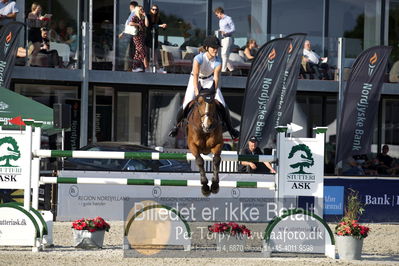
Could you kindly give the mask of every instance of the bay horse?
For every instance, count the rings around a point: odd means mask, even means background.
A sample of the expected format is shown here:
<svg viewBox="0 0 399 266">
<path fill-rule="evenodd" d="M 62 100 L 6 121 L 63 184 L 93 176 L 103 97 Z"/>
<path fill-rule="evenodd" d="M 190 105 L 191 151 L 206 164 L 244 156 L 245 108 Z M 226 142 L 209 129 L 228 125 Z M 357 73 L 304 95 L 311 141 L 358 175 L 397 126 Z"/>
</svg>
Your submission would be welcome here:
<svg viewBox="0 0 399 266">
<path fill-rule="evenodd" d="M 217 101 L 215 99 L 216 90 L 213 85 L 211 89 L 199 89 L 199 94 L 191 105 L 191 110 L 187 119 L 188 147 L 191 153 L 193 154 L 200 173 L 200 179 L 202 186 L 201 190 L 204 196 L 209 196 L 211 192 L 216 194 L 219 190 L 219 168 L 221 161 L 221 151 L 224 143 L 223 140 L 223 131 L 222 122 L 218 113 Z M 213 156 L 213 175 L 211 188 L 209 188 L 204 166 L 204 161 L 200 153 L 206 155 L 212 152 Z"/>
</svg>

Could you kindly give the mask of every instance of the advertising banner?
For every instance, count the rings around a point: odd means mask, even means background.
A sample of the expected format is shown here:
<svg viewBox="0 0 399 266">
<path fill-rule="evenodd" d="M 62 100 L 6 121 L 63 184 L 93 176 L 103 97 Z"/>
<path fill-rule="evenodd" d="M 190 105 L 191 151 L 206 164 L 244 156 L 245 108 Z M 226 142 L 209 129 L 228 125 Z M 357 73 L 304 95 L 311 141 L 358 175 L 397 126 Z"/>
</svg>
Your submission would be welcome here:
<svg viewBox="0 0 399 266">
<path fill-rule="evenodd" d="M 370 146 L 373 134 L 374 120 L 378 110 L 381 90 L 383 82 L 383 77 L 387 70 L 388 59 L 392 49 L 391 47 L 383 46 L 376 46 L 368 49 L 362 52 L 355 61 L 347 82 L 345 88 L 338 132 L 338 139 L 336 155 L 336 163 L 346 160 L 352 156 L 370 153 Z"/>
<path fill-rule="evenodd" d="M 341 218 L 344 213 L 345 204 L 347 193 L 349 188 L 359 191 L 359 195 L 364 206 L 365 211 L 360 217 L 360 222 L 370 222 L 374 223 L 385 222 L 399 222 L 399 178 L 383 178 L 351 177 L 341 177 L 339 178 L 325 178 L 324 211 L 324 218 L 328 221 L 335 222 Z"/>
<path fill-rule="evenodd" d="M 25 24 L 18 22 L 12 22 L 0 28 L 0 87 L 10 88 L 9 87 L 11 79 L 11 73 L 14 66 L 16 56 L 18 47 L 17 46 L 18 42 L 17 36 L 18 38 L 19 33 L 23 28 Z"/>
<path fill-rule="evenodd" d="M 281 90 L 277 102 L 277 107 L 274 116 L 269 118 L 271 118 L 270 122 L 266 122 L 266 126 L 271 128 L 269 131 L 273 132 L 273 129 L 278 126 L 285 126 L 292 122 L 293 112 L 294 107 L 295 103 L 298 78 L 302 56 L 303 50 L 303 44 L 306 38 L 306 34 L 300 33 L 294 33 L 296 34 L 291 34 L 285 37 L 292 39 L 292 41 L 289 47 L 286 68 L 285 67 L 284 77 Z"/>
<path fill-rule="evenodd" d="M 259 148 L 264 149 L 268 144 L 269 135 L 273 133 L 270 127 L 265 122 L 270 120 L 268 117 L 272 116 L 279 97 L 282 86 L 284 74 L 286 67 L 288 52 L 292 39 L 283 38 L 273 40 L 262 46 L 258 52 L 251 66 L 251 69 L 247 81 L 244 99 L 244 106 L 242 114 L 241 124 L 240 128 L 241 130 L 239 146 L 240 153 L 242 152 L 251 136 L 256 136 L 259 140 L 258 144 Z"/>
</svg>

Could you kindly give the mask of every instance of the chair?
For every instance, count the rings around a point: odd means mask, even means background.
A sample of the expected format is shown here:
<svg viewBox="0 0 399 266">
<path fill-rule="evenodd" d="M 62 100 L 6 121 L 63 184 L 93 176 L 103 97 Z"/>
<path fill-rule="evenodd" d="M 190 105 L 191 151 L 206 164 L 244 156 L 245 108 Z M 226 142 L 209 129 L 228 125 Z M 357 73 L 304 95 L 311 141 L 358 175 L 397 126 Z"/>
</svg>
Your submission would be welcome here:
<svg viewBox="0 0 399 266">
<path fill-rule="evenodd" d="M 164 44 L 162 47 L 161 54 L 162 63 L 163 67 L 167 72 L 176 73 L 189 73 L 191 72 L 192 64 L 192 59 L 185 59 L 185 58 L 189 58 L 192 56 L 185 54 L 184 59 L 180 58 L 176 59 L 174 55 L 170 50 L 169 52 L 167 47 L 165 50 Z M 181 50 L 180 53 L 182 53 Z"/>
<path fill-rule="evenodd" d="M 71 53 L 70 48 L 68 44 L 62 43 L 50 42 L 50 49 L 53 50 L 57 50 L 59 56 L 62 57 L 62 62 L 63 60 L 64 64 L 68 64 L 69 62 Z"/>
<path fill-rule="evenodd" d="M 241 76 L 248 75 L 249 69 L 250 71 L 251 63 L 249 62 L 245 62 L 245 60 L 243 56 L 238 53 L 230 53 L 229 58 L 233 66 L 235 71 L 238 71 Z"/>
</svg>

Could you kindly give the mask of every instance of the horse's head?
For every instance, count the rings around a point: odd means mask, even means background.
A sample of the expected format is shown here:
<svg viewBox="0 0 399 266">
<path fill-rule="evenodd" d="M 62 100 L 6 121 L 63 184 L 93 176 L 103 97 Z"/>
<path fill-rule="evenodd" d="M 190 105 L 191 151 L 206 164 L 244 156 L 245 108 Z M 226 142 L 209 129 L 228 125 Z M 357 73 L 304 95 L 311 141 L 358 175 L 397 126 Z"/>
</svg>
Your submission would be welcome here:
<svg viewBox="0 0 399 266">
<path fill-rule="evenodd" d="M 214 87 L 210 88 L 212 89 L 200 89 L 199 94 L 196 101 L 197 102 L 198 110 L 201 120 L 201 127 L 204 133 L 209 133 L 214 129 L 216 128 L 218 122 L 217 119 L 217 112 L 215 98 L 216 91 Z"/>
</svg>

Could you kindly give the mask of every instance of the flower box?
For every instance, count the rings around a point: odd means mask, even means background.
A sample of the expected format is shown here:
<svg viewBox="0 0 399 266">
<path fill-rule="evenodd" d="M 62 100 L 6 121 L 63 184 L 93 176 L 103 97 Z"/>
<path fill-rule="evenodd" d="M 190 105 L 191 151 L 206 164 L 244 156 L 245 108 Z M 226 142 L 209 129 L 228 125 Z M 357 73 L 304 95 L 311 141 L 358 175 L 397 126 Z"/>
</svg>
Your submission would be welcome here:
<svg viewBox="0 0 399 266">
<path fill-rule="evenodd" d="M 339 256 L 339 259 L 352 260 L 360 260 L 361 258 L 363 243 L 363 239 L 365 238 L 357 238 L 350 236 L 336 236 L 335 238 L 338 252 Z"/>
<path fill-rule="evenodd" d="M 350 189 L 349 188 L 350 192 L 348 193 L 344 217 L 341 220 L 335 227 L 335 236 L 338 253 L 340 259 L 355 260 L 360 260 L 362 251 L 363 243 L 363 239 L 367 237 L 371 228 L 358 224 L 358 217 L 362 214 L 364 210 L 357 191 Z"/>
<path fill-rule="evenodd" d="M 97 217 L 93 219 L 87 219 L 83 218 L 75 221 L 72 223 L 74 242 L 74 246 L 78 248 L 89 249 L 98 248 L 102 248 L 104 239 L 104 235 L 107 230 L 108 232 L 111 226 L 100 217 Z"/>
<path fill-rule="evenodd" d="M 74 245 L 74 247 L 78 248 L 87 249 L 91 249 L 102 248 L 104 240 L 105 230 L 103 230 L 91 232 L 87 230 L 79 230 L 73 229 Z"/>
</svg>

